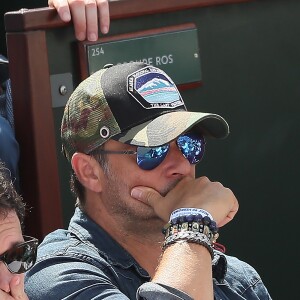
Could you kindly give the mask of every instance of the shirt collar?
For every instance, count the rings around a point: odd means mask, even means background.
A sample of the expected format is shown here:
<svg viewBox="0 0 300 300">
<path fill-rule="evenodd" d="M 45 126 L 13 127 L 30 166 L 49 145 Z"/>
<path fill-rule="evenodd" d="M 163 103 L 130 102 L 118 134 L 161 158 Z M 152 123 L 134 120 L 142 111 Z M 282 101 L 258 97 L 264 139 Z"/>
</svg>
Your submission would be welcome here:
<svg viewBox="0 0 300 300">
<path fill-rule="evenodd" d="M 79 239 L 83 242 L 90 245 L 90 246 L 95 247 L 98 252 L 107 259 L 108 262 L 112 265 L 118 266 L 124 269 L 127 269 L 133 266 L 141 277 L 149 278 L 148 273 L 142 268 L 139 265 L 131 255 L 118 243 L 101 227 L 97 224 L 82 211 L 78 208 L 76 208 L 75 212 L 70 222 L 69 227 L 69 231 L 75 235 Z"/>
</svg>

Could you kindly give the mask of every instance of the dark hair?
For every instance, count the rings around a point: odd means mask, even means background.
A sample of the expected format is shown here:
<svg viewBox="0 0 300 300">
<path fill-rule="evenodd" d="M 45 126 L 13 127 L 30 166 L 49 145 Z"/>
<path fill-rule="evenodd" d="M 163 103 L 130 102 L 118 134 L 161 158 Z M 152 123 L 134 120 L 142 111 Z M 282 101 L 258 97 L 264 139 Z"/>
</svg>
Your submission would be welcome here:
<svg viewBox="0 0 300 300">
<path fill-rule="evenodd" d="M 19 219 L 21 224 L 23 223 L 25 214 L 25 205 L 22 198 L 17 192 L 10 177 L 10 172 L 8 168 L 6 168 L 3 162 L 0 162 L 0 217 L 5 218 L 6 218 L 7 214 L 12 211 L 15 211 Z"/>
<path fill-rule="evenodd" d="M 70 187 L 71 191 L 76 198 L 76 204 L 75 206 L 80 208 L 80 209 L 84 210 L 85 200 L 85 189 L 83 185 L 81 184 L 76 175 L 73 171 L 70 180 Z M 103 169 L 105 171 L 107 167 L 107 165 L 106 154 L 104 153 L 99 152 L 99 150 L 104 149 L 103 145 L 92 151 L 92 152 L 88 154 L 95 159 L 100 165 Z"/>
</svg>

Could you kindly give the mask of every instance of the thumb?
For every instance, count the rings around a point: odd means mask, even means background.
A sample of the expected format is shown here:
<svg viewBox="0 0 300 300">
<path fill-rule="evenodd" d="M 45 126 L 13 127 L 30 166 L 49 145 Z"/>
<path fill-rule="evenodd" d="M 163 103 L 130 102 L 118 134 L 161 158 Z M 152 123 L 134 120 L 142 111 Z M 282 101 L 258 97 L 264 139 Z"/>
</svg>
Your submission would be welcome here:
<svg viewBox="0 0 300 300">
<path fill-rule="evenodd" d="M 163 198 L 157 191 L 149 187 L 139 186 L 138 187 L 134 187 L 131 191 L 131 196 L 137 200 L 138 200 L 152 207 L 154 207 L 155 203 L 161 199 L 162 198 Z"/>
<path fill-rule="evenodd" d="M 15 276 L 14 277 L 11 281 L 10 285 L 11 295 L 14 298 L 12 299 L 27 300 L 29 299 L 24 291 L 24 277 L 19 275 Z"/>
<path fill-rule="evenodd" d="M 144 203 L 149 206 L 153 209 L 157 216 L 165 222 L 168 222 L 170 215 L 170 210 L 168 206 L 164 201 L 164 197 L 160 195 L 160 193 L 155 190 L 151 188 L 142 186 L 137 186 L 139 187 L 134 187 L 131 191 L 131 196 L 137 200 L 138 200 Z"/>
</svg>

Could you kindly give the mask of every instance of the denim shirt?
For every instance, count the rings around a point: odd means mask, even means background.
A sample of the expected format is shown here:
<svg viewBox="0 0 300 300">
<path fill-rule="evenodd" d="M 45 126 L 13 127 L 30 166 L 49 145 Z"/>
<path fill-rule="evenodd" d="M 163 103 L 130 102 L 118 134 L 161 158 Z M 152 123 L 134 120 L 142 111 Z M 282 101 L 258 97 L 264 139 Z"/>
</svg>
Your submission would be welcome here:
<svg viewBox="0 0 300 300">
<path fill-rule="evenodd" d="M 141 268 L 131 255 L 119 245 L 116 241 L 79 209 L 77 208 L 69 226 L 68 230 L 57 230 L 47 235 L 38 250 L 38 258 L 34 267 L 26 274 L 25 285 L 29 299 L 110 299 L 114 300 L 133 299 L 187 299 L 191 299 L 187 294 L 170 287 L 149 282 L 150 278 L 147 272 Z M 213 263 L 214 282 L 214 295 L 216 300 L 255 299 L 271 299 L 257 272 L 249 265 L 235 258 L 216 253 L 216 257 Z"/>
</svg>

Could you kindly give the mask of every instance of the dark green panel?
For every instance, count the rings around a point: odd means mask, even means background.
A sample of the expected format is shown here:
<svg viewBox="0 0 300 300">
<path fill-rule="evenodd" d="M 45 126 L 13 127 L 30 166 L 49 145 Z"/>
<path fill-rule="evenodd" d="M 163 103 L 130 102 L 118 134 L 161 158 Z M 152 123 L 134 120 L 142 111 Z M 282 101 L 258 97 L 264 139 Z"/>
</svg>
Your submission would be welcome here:
<svg viewBox="0 0 300 300">
<path fill-rule="evenodd" d="M 69 221 L 73 214 L 75 205 L 75 198 L 72 194 L 70 190 L 70 186 L 69 181 L 72 170 L 70 164 L 67 160 L 63 155 L 61 151 L 60 134 L 60 127 L 61 121 L 63 114 L 63 108 L 54 108 L 53 113 L 55 124 L 55 134 L 57 142 L 57 154 L 59 173 L 60 181 L 61 183 L 60 188 L 63 201 L 62 206 L 64 225 L 67 229 Z"/>
</svg>

